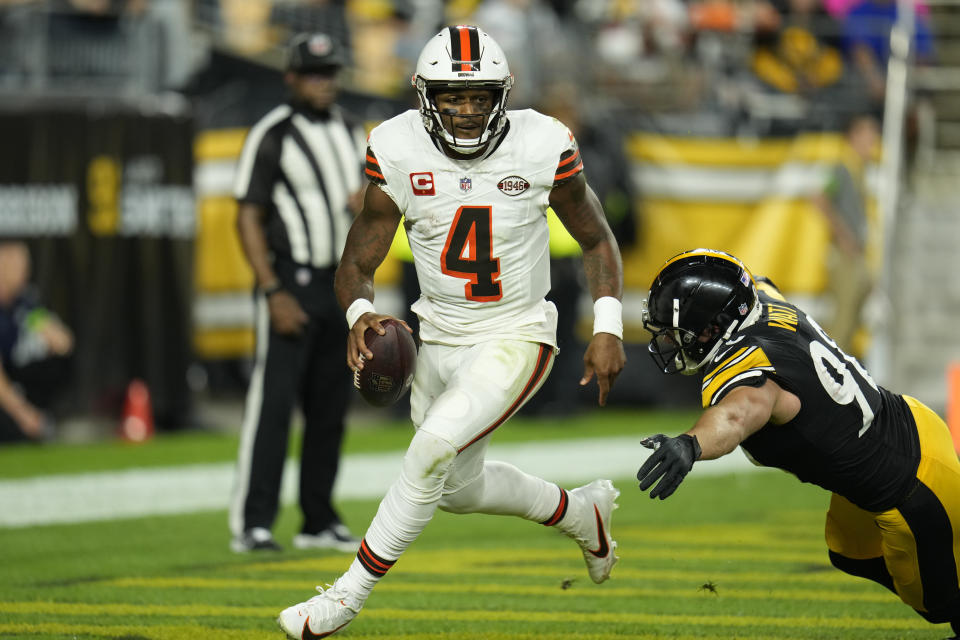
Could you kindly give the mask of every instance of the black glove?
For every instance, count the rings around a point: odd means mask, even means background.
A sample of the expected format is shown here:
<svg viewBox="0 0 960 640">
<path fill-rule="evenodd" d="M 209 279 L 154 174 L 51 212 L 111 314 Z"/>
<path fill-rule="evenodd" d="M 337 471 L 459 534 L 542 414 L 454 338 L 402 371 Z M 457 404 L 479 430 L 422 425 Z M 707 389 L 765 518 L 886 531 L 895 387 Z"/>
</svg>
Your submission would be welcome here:
<svg viewBox="0 0 960 640">
<path fill-rule="evenodd" d="M 702 450 L 696 437 L 686 434 L 676 437 L 669 437 L 661 434 L 642 439 L 641 443 L 644 447 L 655 450 L 638 470 L 636 478 L 640 481 L 639 488 L 644 491 L 662 477 L 659 483 L 650 493 L 651 498 L 658 497 L 662 500 L 672 495 L 691 469 L 695 461 L 700 457 Z"/>
</svg>

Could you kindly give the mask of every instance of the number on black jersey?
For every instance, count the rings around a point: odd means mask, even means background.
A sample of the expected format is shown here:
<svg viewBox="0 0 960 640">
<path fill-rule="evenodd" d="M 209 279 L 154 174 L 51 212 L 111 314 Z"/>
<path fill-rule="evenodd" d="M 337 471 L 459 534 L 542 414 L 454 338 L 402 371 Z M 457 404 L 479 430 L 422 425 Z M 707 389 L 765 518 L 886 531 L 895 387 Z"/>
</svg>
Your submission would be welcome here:
<svg viewBox="0 0 960 640">
<path fill-rule="evenodd" d="M 838 346 L 811 317 L 807 316 L 807 320 L 822 340 L 811 341 L 809 345 L 809 353 L 813 361 L 814 367 L 823 388 L 836 404 L 845 405 L 856 402 L 862 413 L 862 427 L 858 432 L 858 437 L 862 437 L 872 423 L 874 416 L 868 396 L 879 394 L 879 390 L 873 379 L 856 359 L 844 353 Z"/>
</svg>

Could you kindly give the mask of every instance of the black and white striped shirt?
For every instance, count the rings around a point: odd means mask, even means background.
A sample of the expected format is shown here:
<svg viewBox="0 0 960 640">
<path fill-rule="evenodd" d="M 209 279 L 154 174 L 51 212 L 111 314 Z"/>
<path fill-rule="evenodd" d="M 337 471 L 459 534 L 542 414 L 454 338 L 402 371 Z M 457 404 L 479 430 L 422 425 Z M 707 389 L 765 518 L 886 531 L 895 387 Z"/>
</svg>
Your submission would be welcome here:
<svg viewBox="0 0 960 640">
<path fill-rule="evenodd" d="M 348 196 L 361 188 L 364 159 L 365 136 L 361 128 L 347 124 L 339 107 L 332 107 L 327 117 L 288 104 L 274 108 L 252 127 L 246 138 L 237 169 L 234 194 L 238 201 L 263 206 L 267 211 L 266 232 L 269 248 L 276 255 L 300 264 L 317 268 L 334 267 L 339 261 L 352 218 L 347 208 Z"/>
</svg>

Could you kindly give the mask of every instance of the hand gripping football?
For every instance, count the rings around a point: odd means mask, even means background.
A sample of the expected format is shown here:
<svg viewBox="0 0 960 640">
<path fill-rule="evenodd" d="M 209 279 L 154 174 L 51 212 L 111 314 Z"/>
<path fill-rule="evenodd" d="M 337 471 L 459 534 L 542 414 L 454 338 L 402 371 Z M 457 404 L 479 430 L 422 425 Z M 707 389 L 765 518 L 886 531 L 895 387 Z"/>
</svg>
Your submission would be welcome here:
<svg viewBox="0 0 960 640">
<path fill-rule="evenodd" d="M 381 323 L 386 332 L 383 336 L 368 327 L 363 337 L 368 349 L 374 354 L 372 359 L 364 359 L 364 368 L 354 373 L 354 385 L 367 402 L 375 406 L 382 407 L 395 403 L 409 388 L 412 382 L 416 367 L 417 348 L 413 337 L 399 321 L 388 319 Z"/>
</svg>

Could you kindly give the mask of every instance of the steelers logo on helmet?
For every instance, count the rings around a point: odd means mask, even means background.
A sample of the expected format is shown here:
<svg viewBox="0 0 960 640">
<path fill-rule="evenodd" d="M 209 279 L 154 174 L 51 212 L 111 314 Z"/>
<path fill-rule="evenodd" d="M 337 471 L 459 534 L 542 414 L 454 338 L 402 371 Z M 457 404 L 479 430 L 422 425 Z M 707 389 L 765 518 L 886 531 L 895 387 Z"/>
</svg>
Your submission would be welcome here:
<svg viewBox="0 0 960 640">
<path fill-rule="evenodd" d="M 459 25 L 444 28 L 425 45 L 419 57 L 411 83 L 416 89 L 423 125 L 431 137 L 440 144 L 458 153 L 470 155 L 484 149 L 505 130 L 507 97 L 513 84 L 513 77 L 502 49 L 490 36 L 475 26 Z M 489 113 L 457 117 L 474 117 L 482 120 L 480 135 L 476 137 L 456 136 L 451 121 L 454 114 L 438 109 L 435 96 L 442 91 L 460 91 L 469 89 L 490 89 L 493 93 L 492 108 Z M 449 126 L 443 126 L 445 117 Z"/>
<path fill-rule="evenodd" d="M 734 332 L 755 322 L 761 310 L 753 277 L 740 260 L 725 252 L 707 249 L 696 249 L 678 254 L 666 262 L 655 278 L 643 310 L 643 325 L 652 335 L 648 350 L 651 356 L 664 373 L 695 374 L 716 354 L 720 347 Z"/>
</svg>

